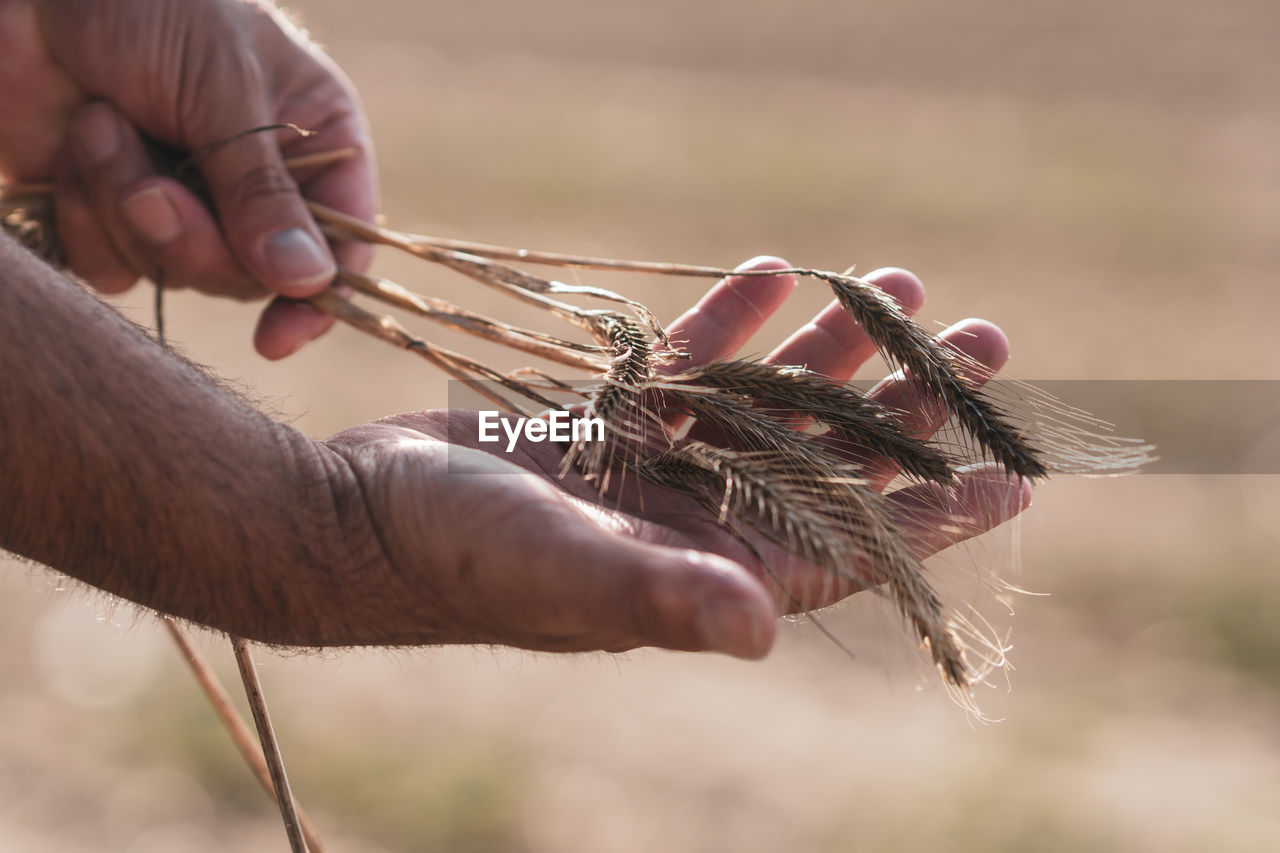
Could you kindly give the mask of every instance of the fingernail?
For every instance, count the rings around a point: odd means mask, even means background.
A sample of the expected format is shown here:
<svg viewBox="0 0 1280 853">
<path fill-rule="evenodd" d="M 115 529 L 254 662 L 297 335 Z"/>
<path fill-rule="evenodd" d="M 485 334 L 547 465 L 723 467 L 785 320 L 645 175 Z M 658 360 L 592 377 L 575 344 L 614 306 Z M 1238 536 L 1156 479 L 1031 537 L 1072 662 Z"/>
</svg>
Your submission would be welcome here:
<svg viewBox="0 0 1280 853">
<path fill-rule="evenodd" d="M 79 147 L 85 158 L 90 164 L 96 164 L 108 160 L 117 152 L 120 143 L 119 124 L 110 108 L 104 105 L 99 105 L 88 108 L 77 123 L 76 136 Z"/>
<path fill-rule="evenodd" d="M 133 194 L 121 202 L 121 209 L 125 218 L 140 237 L 148 242 L 159 245 L 168 244 L 178 237 L 182 229 L 181 223 L 176 209 L 170 200 L 167 193 L 160 187 L 152 187 Z"/>
<path fill-rule="evenodd" d="M 758 611 L 741 601 L 730 599 L 714 599 L 704 605 L 699 616 L 699 625 L 704 641 L 715 650 L 743 658 L 759 658 L 767 652 L 766 628 Z"/>
<path fill-rule="evenodd" d="M 266 240 L 265 247 L 266 258 L 283 284 L 296 288 L 305 288 L 327 282 L 332 279 L 336 272 L 333 260 L 325 248 L 321 246 L 310 233 L 300 228 L 293 228 L 276 234 Z"/>
</svg>

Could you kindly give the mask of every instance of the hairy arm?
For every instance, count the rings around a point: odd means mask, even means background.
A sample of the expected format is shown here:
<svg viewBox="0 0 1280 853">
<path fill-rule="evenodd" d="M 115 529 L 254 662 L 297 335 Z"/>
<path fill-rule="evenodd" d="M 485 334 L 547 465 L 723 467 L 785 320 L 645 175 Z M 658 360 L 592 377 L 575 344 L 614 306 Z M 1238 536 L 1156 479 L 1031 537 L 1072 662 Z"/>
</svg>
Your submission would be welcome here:
<svg viewBox="0 0 1280 853">
<path fill-rule="evenodd" d="M 361 516 L 359 501 L 346 501 L 344 466 L 335 454 L 253 409 L 196 368 L 163 349 L 107 305 L 41 263 L 5 237 L 0 237 L 0 461 L 0 545 L 121 597 L 247 637 L 268 642 L 313 644 L 352 641 L 342 590 L 359 581 L 361 567 L 379 566 L 369 526 L 350 523 Z"/>
</svg>

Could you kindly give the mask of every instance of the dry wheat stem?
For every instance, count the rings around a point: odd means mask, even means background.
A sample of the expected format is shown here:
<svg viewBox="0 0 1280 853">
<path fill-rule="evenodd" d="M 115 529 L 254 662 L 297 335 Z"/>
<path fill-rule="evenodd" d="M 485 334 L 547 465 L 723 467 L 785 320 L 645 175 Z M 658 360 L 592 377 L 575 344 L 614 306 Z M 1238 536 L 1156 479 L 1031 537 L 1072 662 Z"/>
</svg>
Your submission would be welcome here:
<svg viewBox="0 0 1280 853">
<path fill-rule="evenodd" d="M 268 795 L 275 798 L 276 792 L 262 747 L 235 707 L 217 675 L 188 640 L 174 618 L 164 615 L 162 621 L 203 691 L 215 714 L 227 732 L 241 756 Z M 325 848 L 308 816 L 301 807 L 296 806 L 298 821 L 310 853 L 324 853 Z"/>
<path fill-rule="evenodd" d="M 292 853 L 308 853 L 307 841 L 303 832 L 278 745 L 269 717 L 262 689 L 247 641 L 238 637 L 232 637 L 231 642 L 270 773 L 270 777 L 280 809 Z"/>
</svg>

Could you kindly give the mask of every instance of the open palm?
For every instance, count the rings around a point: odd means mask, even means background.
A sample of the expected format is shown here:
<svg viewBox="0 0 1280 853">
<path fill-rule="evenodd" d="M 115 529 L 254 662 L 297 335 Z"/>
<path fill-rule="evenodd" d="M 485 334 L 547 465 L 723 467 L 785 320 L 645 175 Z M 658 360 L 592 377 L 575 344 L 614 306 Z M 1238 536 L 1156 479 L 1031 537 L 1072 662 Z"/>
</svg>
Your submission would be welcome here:
<svg viewBox="0 0 1280 853">
<path fill-rule="evenodd" d="M 520 441 L 514 448 L 478 442 L 478 413 L 454 410 L 401 415 L 347 430 L 325 443 L 346 462 L 359 485 L 383 558 L 406 583 L 400 594 L 422 598 L 416 626 L 383 625 L 398 641 L 492 643 L 552 651 L 621 650 L 646 645 L 692 650 L 713 649 L 745 657 L 761 657 L 772 645 L 778 611 L 826 606 L 858 589 L 762 540 L 752 543 L 777 578 L 772 578 L 749 548 L 726 531 L 694 499 L 633 480 L 603 496 L 573 470 L 561 477 L 562 449 L 554 443 Z M 916 484 L 889 494 L 887 500 L 917 555 L 923 558 L 1003 522 L 1030 502 L 1026 486 L 989 466 L 965 471 L 949 494 L 933 484 Z M 668 329 L 699 364 L 733 354 L 784 300 L 796 283 L 790 275 L 726 278 Z M 798 364 L 843 382 L 874 352 L 874 346 L 846 313 L 833 303 L 767 357 L 774 363 Z M 1008 345 L 998 327 L 971 319 L 944 331 L 943 339 L 994 371 L 1007 359 Z M 894 377 L 872 392 L 884 403 L 906 411 L 908 431 L 923 438 L 939 427 L 931 407 L 917 405 L 912 384 Z M 909 272 L 885 270 L 868 277 L 912 312 L 923 302 L 923 288 Z M 896 473 L 885 460 L 863 460 L 866 475 L 882 489 Z M 782 260 L 765 258 L 750 262 L 753 268 L 786 268 Z"/>
</svg>

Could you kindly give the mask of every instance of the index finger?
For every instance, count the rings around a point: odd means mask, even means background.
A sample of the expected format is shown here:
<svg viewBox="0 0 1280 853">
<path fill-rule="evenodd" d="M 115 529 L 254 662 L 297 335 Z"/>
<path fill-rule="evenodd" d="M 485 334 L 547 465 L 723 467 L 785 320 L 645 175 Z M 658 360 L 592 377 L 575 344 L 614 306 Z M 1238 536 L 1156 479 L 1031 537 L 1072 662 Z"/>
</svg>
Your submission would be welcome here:
<svg viewBox="0 0 1280 853">
<path fill-rule="evenodd" d="M 665 373 L 677 373 L 721 359 L 736 352 L 782 304 L 796 286 L 796 277 L 792 274 L 748 276 L 731 275 L 718 282 L 693 306 L 668 327 L 667 332 L 672 344 L 684 350 L 691 358 L 660 365 L 658 371 Z M 755 270 L 781 270 L 790 268 L 785 260 L 771 256 L 760 256 L 738 266 L 736 271 Z"/>
<path fill-rule="evenodd" d="M 736 352 L 782 304 L 796 286 L 796 277 L 792 274 L 750 276 L 731 275 L 718 282 L 696 304 L 677 319 L 667 330 L 672 345 L 685 351 L 690 358 L 660 364 L 655 368 L 658 373 L 677 373 L 724 358 Z M 761 256 L 741 264 L 736 270 L 780 270 L 790 268 L 785 260 L 771 256 Z M 669 425 L 677 425 L 685 419 L 684 415 L 676 413 L 663 417 Z"/>
</svg>

